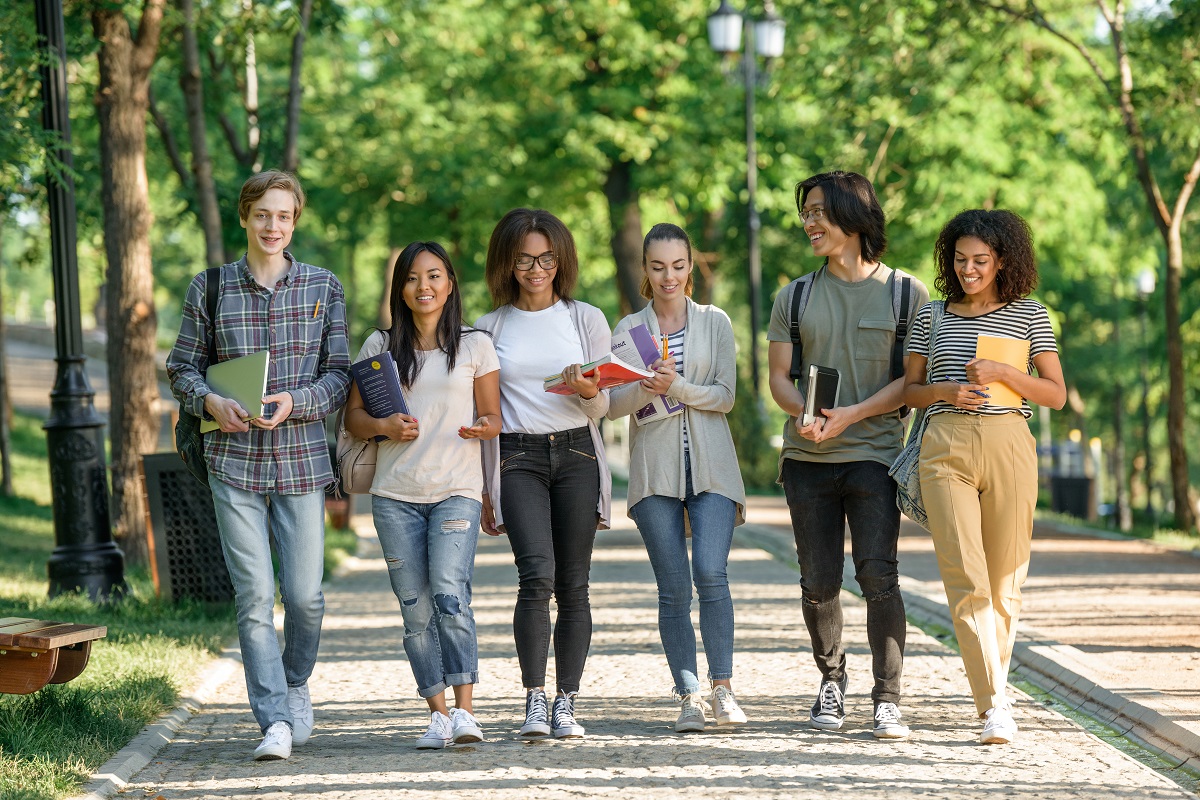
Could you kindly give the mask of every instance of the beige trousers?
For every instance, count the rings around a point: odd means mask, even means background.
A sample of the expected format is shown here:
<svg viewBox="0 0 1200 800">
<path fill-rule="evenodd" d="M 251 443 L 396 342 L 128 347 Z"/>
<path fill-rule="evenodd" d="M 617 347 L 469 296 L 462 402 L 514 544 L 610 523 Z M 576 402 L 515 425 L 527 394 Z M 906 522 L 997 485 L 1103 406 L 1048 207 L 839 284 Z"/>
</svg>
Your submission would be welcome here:
<svg viewBox="0 0 1200 800">
<path fill-rule="evenodd" d="M 1020 589 L 1026 579 L 1032 534 L 1033 513 L 1037 496 L 1037 465 L 1035 443 L 1024 417 L 1015 413 L 991 417 L 972 414 L 940 413 L 930 418 L 922 442 L 919 474 L 936 554 L 967 676 L 980 717 L 1004 699 L 1021 600 Z"/>
</svg>

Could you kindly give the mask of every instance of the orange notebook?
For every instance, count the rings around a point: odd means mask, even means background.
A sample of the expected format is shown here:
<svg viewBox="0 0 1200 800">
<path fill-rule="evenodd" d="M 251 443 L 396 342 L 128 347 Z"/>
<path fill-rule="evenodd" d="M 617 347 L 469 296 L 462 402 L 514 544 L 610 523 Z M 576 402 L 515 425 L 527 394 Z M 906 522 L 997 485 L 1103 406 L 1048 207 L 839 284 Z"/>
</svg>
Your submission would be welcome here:
<svg viewBox="0 0 1200 800">
<path fill-rule="evenodd" d="M 977 340 L 976 358 L 991 360 L 1007 364 L 1024 373 L 1028 373 L 1028 366 L 1031 343 L 1029 340 L 985 335 L 980 334 Z M 989 398 L 988 405 L 1019 408 L 1024 399 L 1004 382 L 993 382 L 988 389 Z"/>
</svg>

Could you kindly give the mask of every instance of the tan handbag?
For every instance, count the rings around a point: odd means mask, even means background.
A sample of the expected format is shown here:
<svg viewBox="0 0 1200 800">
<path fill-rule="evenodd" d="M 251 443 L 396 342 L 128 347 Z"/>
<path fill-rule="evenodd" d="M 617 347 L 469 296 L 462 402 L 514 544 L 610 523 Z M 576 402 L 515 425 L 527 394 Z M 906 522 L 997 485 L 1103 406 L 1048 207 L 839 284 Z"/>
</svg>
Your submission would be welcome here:
<svg viewBox="0 0 1200 800">
<path fill-rule="evenodd" d="M 378 444 L 374 439 L 360 439 L 351 434 L 344 426 L 345 407 L 338 412 L 336 425 L 337 435 L 335 451 L 335 468 L 342 492 L 350 494 L 366 494 L 370 492 L 376 471 Z"/>
<path fill-rule="evenodd" d="M 347 431 L 344 424 L 345 405 L 339 411 L 336 419 L 335 470 L 342 492 L 349 494 L 369 494 L 376 472 L 378 445 L 374 438 L 364 440 L 354 436 Z"/>
</svg>

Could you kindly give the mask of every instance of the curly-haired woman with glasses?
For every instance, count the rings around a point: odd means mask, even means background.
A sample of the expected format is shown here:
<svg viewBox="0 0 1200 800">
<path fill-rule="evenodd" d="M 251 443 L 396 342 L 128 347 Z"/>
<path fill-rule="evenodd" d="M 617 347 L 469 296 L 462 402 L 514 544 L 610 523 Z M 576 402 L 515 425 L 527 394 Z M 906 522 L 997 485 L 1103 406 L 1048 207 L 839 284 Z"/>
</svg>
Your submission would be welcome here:
<svg viewBox="0 0 1200 800">
<path fill-rule="evenodd" d="M 1047 308 L 1028 297 L 1039 281 L 1029 226 L 1017 214 L 1002 210 L 968 210 L 957 215 L 943 229 L 935 245 L 936 287 L 946 299 L 929 304 L 917 314 L 908 347 L 904 400 L 911 407 L 928 409 L 919 465 L 923 499 L 958 642 L 979 717 L 986 720 L 979 740 L 985 744 L 1008 744 L 1018 734 L 1006 688 L 1021 600 L 1020 589 L 1027 575 L 1037 483 L 1036 443 L 1028 428 L 1029 402 L 1061 410 L 1067 393 Z M 976 356 L 980 335 L 1029 341 L 1029 357 L 1019 367 Z M 1000 382 L 1020 396 L 1015 400 L 997 397 Z M 935 312 L 942 316 L 931 338 Z"/>
<path fill-rule="evenodd" d="M 588 585 L 595 530 L 609 527 L 612 481 L 596 422 L 609 410 L 608 392 L 599 390 L 597 380 L 583 376 L 581 366 L 610 352 L 611 332 L 601 310 L 570 298 L 578 276 L 578 259 L 573 237 L 562 221 L 544 210 L 521 208 L 508 212 L 492 232 L 487 254 L 486 278 L 495 309 L 475 324 L 491 332 L 501 367 L 500 384 L 503 425 L 497 446 L 485 447 L 483 531 L 492 535 L 508 534 L 520 578 L 514 621 L 516 647 L 527 697 L 522 737 L 581 738 L 586 730 L 574 718 L 576 697 L 590 644 L 592 627 Z M 553 632 L 557 693 L 549 709 L 545 688 L 551 629 L 549 602 L 552 594 L 559 610 Z M 544 392 L 543 378 L 560 372 L 571 395 Z"/>
</svg>

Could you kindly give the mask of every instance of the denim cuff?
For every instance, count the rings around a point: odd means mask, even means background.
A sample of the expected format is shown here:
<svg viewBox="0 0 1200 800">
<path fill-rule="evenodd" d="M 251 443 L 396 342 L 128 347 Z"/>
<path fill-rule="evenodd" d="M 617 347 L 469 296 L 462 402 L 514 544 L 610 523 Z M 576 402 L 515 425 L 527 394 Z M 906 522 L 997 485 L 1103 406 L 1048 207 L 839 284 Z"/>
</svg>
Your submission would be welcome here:
<svg viewBox="0 0 1200 800">
<path fill-rule="evenodd" d="M 478 683 L 478 672 L 474 671 L 467 673 L 452 674 L 444 676 L 444 683 L 452 687 Z"/>
</svg>

